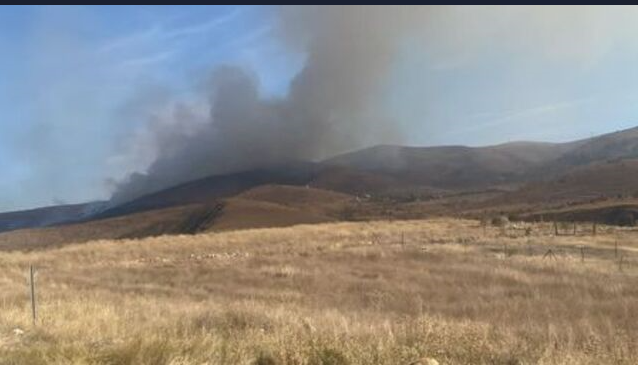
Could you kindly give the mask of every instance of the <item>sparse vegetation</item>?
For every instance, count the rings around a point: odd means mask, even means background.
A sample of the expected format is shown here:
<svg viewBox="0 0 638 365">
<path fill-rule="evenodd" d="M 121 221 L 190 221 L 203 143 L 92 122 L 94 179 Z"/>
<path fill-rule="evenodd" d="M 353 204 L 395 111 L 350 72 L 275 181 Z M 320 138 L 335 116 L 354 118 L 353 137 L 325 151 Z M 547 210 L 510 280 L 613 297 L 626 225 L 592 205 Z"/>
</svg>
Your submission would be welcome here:
<svg viewBox="0 0 638 365">
<path fill-rule="evenodd" d="M 634 325 L 638 306 L 636 251 L 632 229 L 600 226 L 596 237 L 583 233 L 552 237 L 552 223 L 530 225 L 513 223 L 505 236 L 498 227 L 483 227 L 478 221 L 443 219 L 439 220 L 325 224 L 185 236 L 166 236 L 141 240 L 101 241 L 31 252 L 7 252 L 0 254 L 3 269 L 0 275 L 0 364 L 286 364 L 329 365 L 360 364 L 411 364 L 430 357 L 442 364 L 633 364 L 638 361 L 638 328 Z M 32 262 L 38 269 L 39 320 L 36 327 L 31 326 L 26 281 L 27 268 Z M 621 273 L 613 245 L 617 240 L 624 261 Z M 578 246 L 587 245 L 586 260 L 582 263 Z M 550 247 L 556 256 L 542 258 Z"/>
</svg>

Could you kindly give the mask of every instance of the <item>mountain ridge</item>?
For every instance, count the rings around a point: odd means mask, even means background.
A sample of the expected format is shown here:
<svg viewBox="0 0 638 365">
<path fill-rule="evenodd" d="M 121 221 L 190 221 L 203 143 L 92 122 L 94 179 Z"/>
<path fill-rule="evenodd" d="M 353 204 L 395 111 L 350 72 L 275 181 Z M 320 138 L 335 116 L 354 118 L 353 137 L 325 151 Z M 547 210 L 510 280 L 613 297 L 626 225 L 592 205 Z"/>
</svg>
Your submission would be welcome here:
<svg viewBox="0 0 638 365">
<path fill-rule="evenodd" d="M 0 231 L 78 223 L 123 216 L 130 214 L 193 204 L 206 204 L 229 198 L 256 187 L 270 184 L 305 186 L 359 196 L 406 196 L 426 198 L 467 191 L 494 190 L 516 191 L 530 185 L 535 197 L 556 184 L 548 183 L 588 166 L 593 166 L 574 176 L 594 177 L 599 169 L 608 170 L 622 167 L 604 166 L 605 162 L 638 158 L 638 127 L 579 140 L 567 142 L 516 141 L 487 146 L 474 147 L 455 145 L 417 147 L 419 146 L 379 145 L 345 153 L 317 162 L 292 162 L 228 174 L 209 176 L 174 186 L 115 205 L 104 202 L 45 207 L 21 211 L 0 213 Z M 580 184 L 579 194 L 587 195 L 587 188 L 598 193 L 605 190 L 604 180 L 591 178 L 592 184 Z M 622 188 L 627 189 L 633 182 L 633 175 L 623 180 Z M 524 194 L 511 194 L 506 201 L 521 199 Z M 618 187 L 613 187 L 614 192 L 620 191 Z"/>
</svg>

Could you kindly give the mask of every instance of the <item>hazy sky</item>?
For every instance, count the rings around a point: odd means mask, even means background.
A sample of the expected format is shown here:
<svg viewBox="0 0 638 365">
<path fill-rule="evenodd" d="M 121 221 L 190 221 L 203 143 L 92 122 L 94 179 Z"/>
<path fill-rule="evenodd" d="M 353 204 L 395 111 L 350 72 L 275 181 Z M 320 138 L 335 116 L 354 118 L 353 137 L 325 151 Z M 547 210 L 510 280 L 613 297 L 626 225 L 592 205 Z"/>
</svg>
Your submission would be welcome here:
<svg viewBox="0 0 638 365">
<path fill-rule="evenodd" d="M 152 163 L 154 151 L 143 143 L 149 127 L 148 109 L 182 100 L 197 106 L 198 92 L 208 71 L 221 64 L 238 65 L 257 77 L 261 96 L 276 98 L 287 94 L 290 81 L 302 68 L 307 55 L 285 43 L 277 32 L 277 9 L 265 7 L 0 7 L 0 211 L 60 203 L 108 198 L 114 182 Z M 403 39 L 392 60 L 392 72 L 383 89 L 385 110 L 405 137 L 403 142 L 412 145 L 464 144 L 481 145 L 518 140 L 566 141 L 638 125 L 638 8 L 508 7 L 434 8 L 423 13 L 423 24 Z"/>
</svg>

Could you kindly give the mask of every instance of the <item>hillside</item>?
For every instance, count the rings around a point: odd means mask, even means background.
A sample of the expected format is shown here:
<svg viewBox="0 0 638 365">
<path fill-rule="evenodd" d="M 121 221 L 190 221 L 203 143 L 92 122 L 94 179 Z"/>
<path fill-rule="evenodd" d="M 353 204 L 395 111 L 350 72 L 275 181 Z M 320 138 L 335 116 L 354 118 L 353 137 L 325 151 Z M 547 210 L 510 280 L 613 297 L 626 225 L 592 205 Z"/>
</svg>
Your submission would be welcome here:
<svg viewBox="0 0 638 365">
<path fill-rule="evenodd" d="M 304 187 L 273 185 L 267 185 L 252 189 L 232 198 L 210 201 L 205 204 L 190 204 L 167 208 L 144 211 L 115 217 L 92 220 L 87 222 L 62 225 L 53 227 L 26 229 L 0 233 L 0 250 L 33 249 L 94 240 L 113 239 L 125 239 L 167 235 L 193 234 L 208 231 L 220 231 L 252 228 L 281 227 L 304 224 L 330 222 L 338 220 L 342 210 L 352 202 L 353 197 L 345 194 Z"/>
<path fill-rule="evenodd" d="M 567 172 L 547 181 L 533 182 L 518 190 L 508 193 L 497 199 L 492 203 L 525 203 L 548 204 L 559 204 L 585 202 L 596 200 L 620 197 L 630 197 L 638 195 L 638 159 L 627 159 L 618 161 L 600 162 L 575 167 Z"/>
<path fill-rule="evenodd" d="M 264 185 L 249 190 L 236 196 L 237 199 L 260 201 L 272 203 L 286 206 L 324 212 L 330 209 L 337 209 L 354 198 L 350 195 L 342 193 L 314 188 L 308 186 L 304 187 L 279 185 Z"/>
<path fill-rule="evenodd" d="M 332 222 L 338 220 L 343 209 L 351 204 L 353 200 L 352 196 L 340 193 L 307 187 L 272 185 L 267 185 L 254 188 L 227 200 L 222 214 L 211 228 L 215 230 L 222 230 L 252 228 L 283 227 L 299 224 Z"/>
<path fill-rule="evenodd" d="M 43 227 L 57 224 L 65 222 L 80 220 L 87 217 L 91 216 L 100 210 L 106 204 L 103 202 L 53 206 L 13 212 L 0 213 L 0 232 L 33 227 Z"/>
<path fill-rule="evenodd" d="M 378 146 L 334 157 L 324 162 L 326 164 L 346 167 L 370 173 L 380 174 L 407 183 L 444 189 L 478 189 L 510 184 L 517 185 L 551 179 L 587 165 L 601 166 L 603 163 L 638 158 L 638 127 L 586 139 L 564 143 L 516 142 L 484 147 L 447 146 L 437 147 Z M 599 184 L 598 189 L 605 189 L 604 185 Z"/>
<path fill-rule="evenodd" d="M 95 220 L 81 223 L 75 223 L 49 227 L 24 229 L 0 233 L 0 250 L 24 250 L 56 246 L 64 244 L 87 242 L 93 240 L 135 238 L 171 234 L 194 233 L 191 227 L 193 221 L 202 220 L 211 210 L 215 211 L 215 206 L 197 205 L 188 205 L 156 210 L 106 219 Z"/>
<path fill-rule="evenodd" d="M 140 197 L 132 201 L 124 203 L 103 212 L 94 217 L 98 219 L 123 215 L 143 211 L 187 204 L 198 203 L 205 203 L 219 199 L 233 196 L 254 187 L 269 184 L 304 185 L 310 181 L 314 175 L 317 168 L 316 164 L 310 163 L 290 163 L 284 165 L 246 171 L 230 174 L 212 176 L 178 185 L 174 187 Z"/>
<path fill-rule="evenodd" d="M 358 169 L 367 172 L 382 174 L 404 182 L 446 189 L 471 189 L 484 188 L 498 185 L 523 182 L 532 178 L 530 172 L 558 159 L 567 151 L 574 147 L 574 144 L 560 144 L 521 142 L 494 146 L 474 148 L 461 146 L 429 147 L 378 146 L 335 157 L 324 163 Z"/>
<path fill-rule="evenodd" d="M 229 211 L 265 211 L 276 208 L 282 218 L 276 222 L 288 222 L 287 215 L 304 216 L 290 210 L 298 209 L 318 216 L 302 218 L 299 222 L 325 220 L 339 215 L 313 212 L 315 202 L 306 202 L 301 195 L 292 195 L 293 199 L 283 203 L 276 194 L 291 194 L 290 191 L 266 194 L 267 189 L 249 199 L 239 196 L 253 188 L 274 185 L 306 187 L 390 203 L 429 202 L 406 207 L 366 206 L 367 211 L 376 213 L 359 215 L 363 217 L 387 216 L 392 209 L 402 211 L 401 217 L 424 217 L 435 211 L 450 214 L 485 211 L 526 211 L 559 206 L 563 204 L 578 204 L 593 199 L 633 195 L 638 189 L 634 188 L 638 179 L 638 127 L 592 138 L 566 143 L 517 142 L 485 147 L 448 146 L 428 147 L 377 146 L 337 156 L 321 162 L 295 162 L 223 175 L 211 176 L 152 193 L 118 205 L 101 203 L 43 208 L 29 211 L 0 213 L 0 232 L 9 230 L 96 221 L 153 211 L 192 205 L 213 205 L 222 200 L 236 197 L 243 208 Z M 229 227 L 235 227 L 236 218 L 223 221 Z M 263 203 L 273 203 L 278 206 L 267 206 Z M 253 203 L 240 202 L 248 199 Z M 252 226 L 254 222 L 242 226 Z"/>
<path fill-rule="evenodd" d="M 638 127 L 628 129 L 591 138 L 579 141 L 556 161 L 551 165 L 555 169 L 568 169 L 579 166 L 595 163 L 626 159 L 638 158 Z"/>
</svg>

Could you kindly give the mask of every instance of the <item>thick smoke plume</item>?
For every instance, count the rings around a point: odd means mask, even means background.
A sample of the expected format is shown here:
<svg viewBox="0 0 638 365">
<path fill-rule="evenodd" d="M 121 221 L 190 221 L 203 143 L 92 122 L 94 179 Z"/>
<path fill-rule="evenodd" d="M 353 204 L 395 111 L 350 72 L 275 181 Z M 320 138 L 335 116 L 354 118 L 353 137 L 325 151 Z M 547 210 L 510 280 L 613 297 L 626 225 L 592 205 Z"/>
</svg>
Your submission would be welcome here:
<svg viewBox="0 0 638 365">
<path fill-rule="evenodd" d="M 198 118 L 195 110 L 187 106 L 177 107 L 170 117 L 174 121 L 157 128 L 154 133 L 157 147 L 155 159 L 145 174 L 135 174 L 120 185 L 113 197 L 113 202 L 120 202 L 186 181 L 209 175 L 226 173 L 290 161 L 315 160 L 373 143 L 398 141 L 401 133 L 384 115 L 380 103 L 384 86 L 404 36 L 424 22 L 426 8 L 336 7 L 285 7 L 278 10 L 277 34 L 292 50 L 304 52 L 307 57 L 303 68 L 293 80 L 287 97 L 279 99 L 266 99 L 259 95 L 258 80 L 251 73 L 234 66 L 222 67 L 214 70 L 206 90 L 207 95 L 206 116 Z"/>
</svg>

